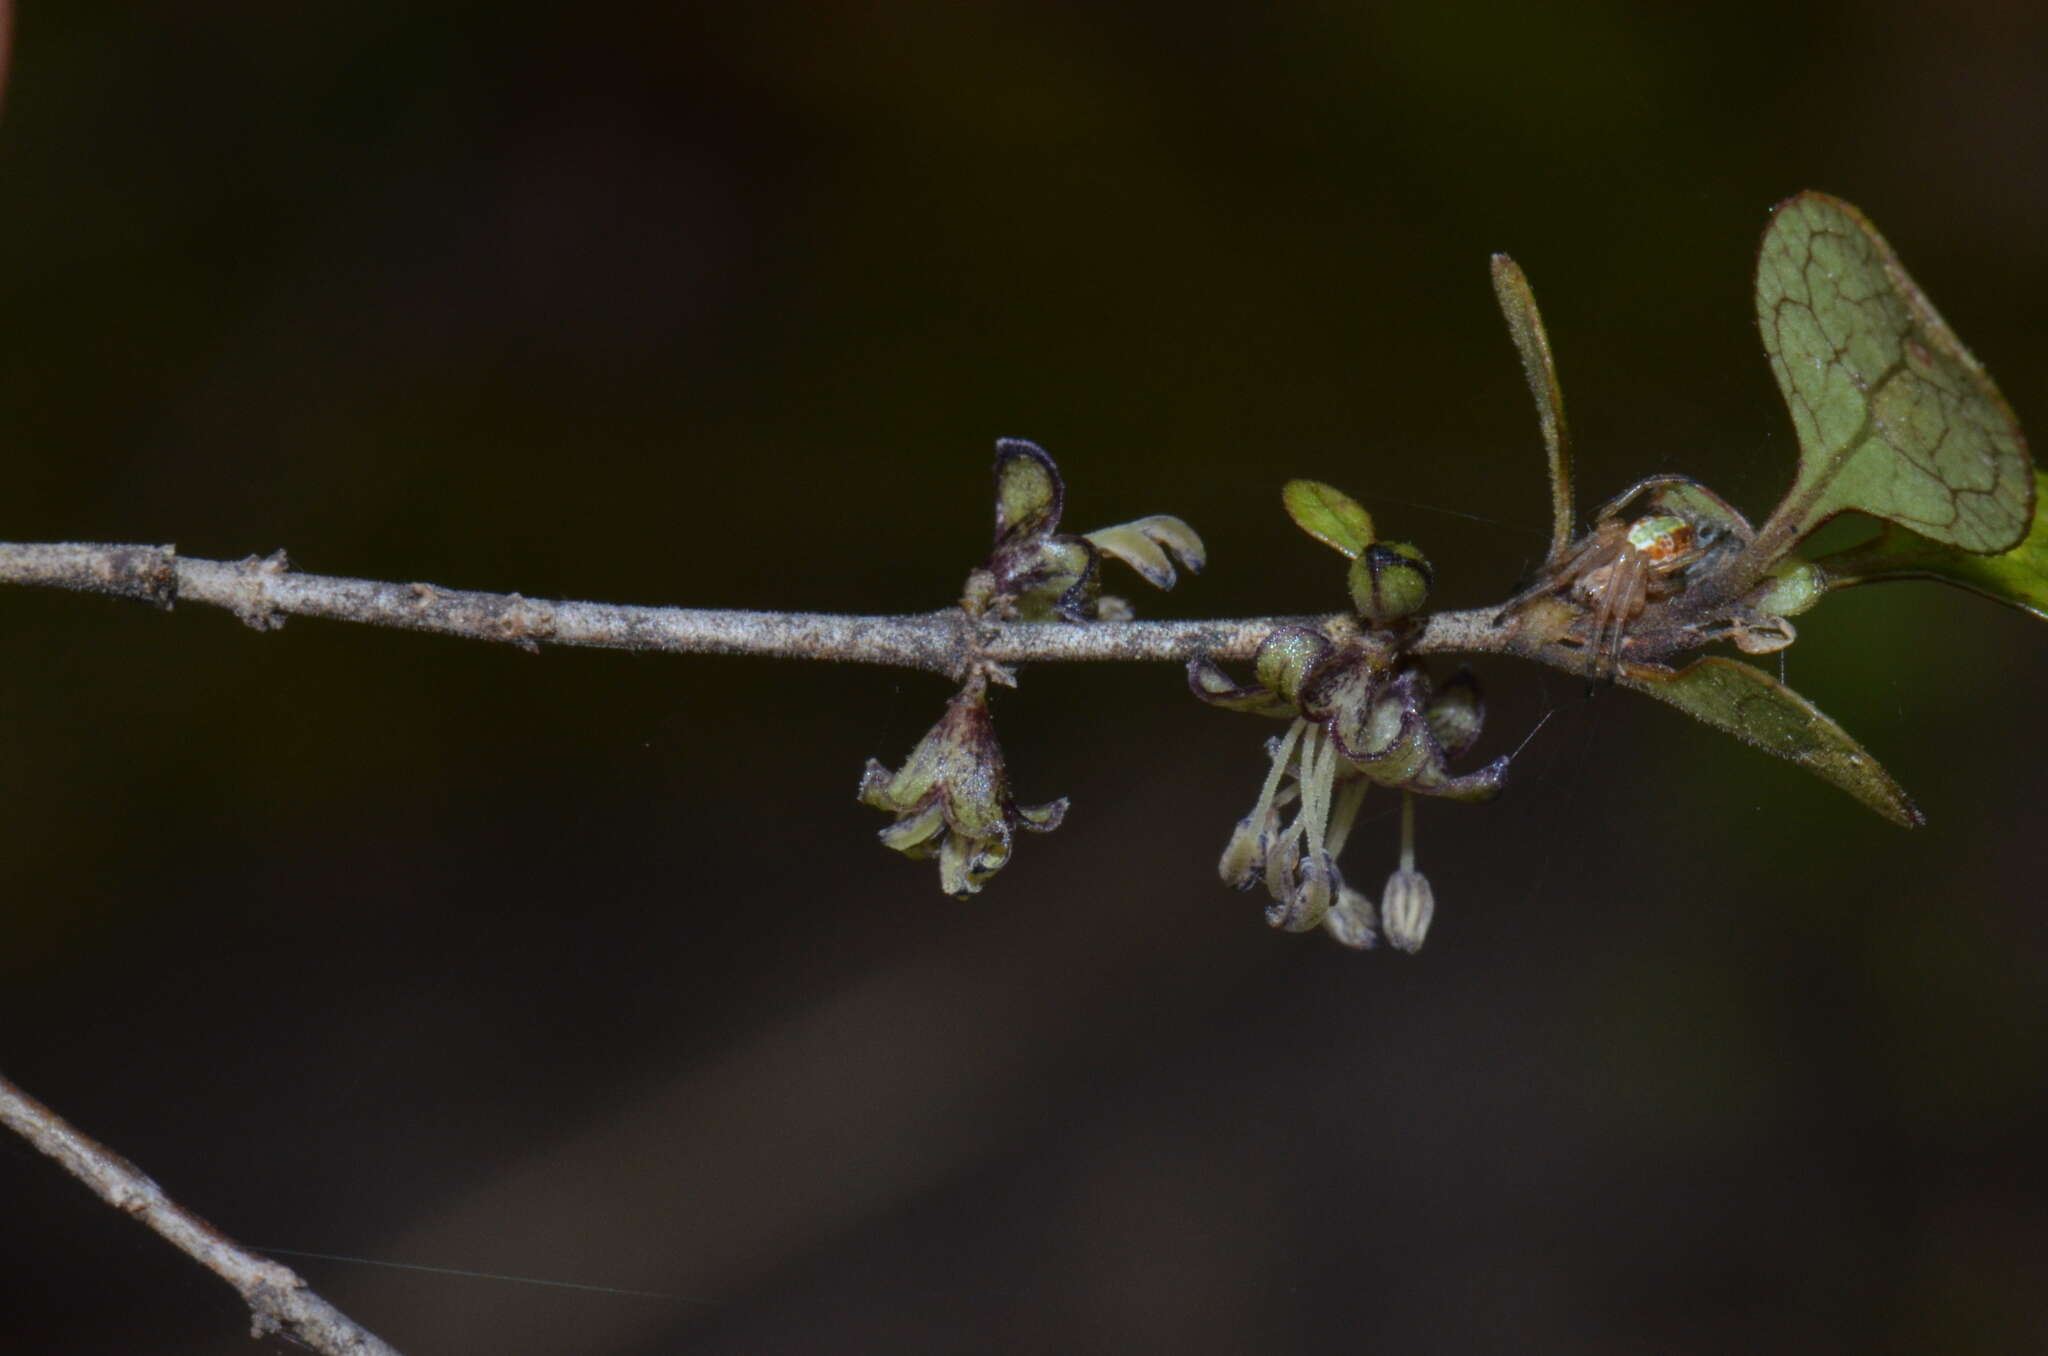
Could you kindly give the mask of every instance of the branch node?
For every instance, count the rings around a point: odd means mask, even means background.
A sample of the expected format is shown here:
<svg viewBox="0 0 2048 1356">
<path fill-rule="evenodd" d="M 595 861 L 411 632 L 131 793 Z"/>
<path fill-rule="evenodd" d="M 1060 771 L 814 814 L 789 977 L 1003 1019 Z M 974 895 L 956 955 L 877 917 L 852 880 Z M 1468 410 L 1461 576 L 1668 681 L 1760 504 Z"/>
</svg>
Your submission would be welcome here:
<svg viewBox="0 0 2048 1356">
<path fill-rule="evenodd" d="M 285 611 L 271 600 L 268 591 L 269 582 L 289 571 L 289 563 L 285 551 L 279 548 L 267 557 L 247 556 L 236 564 L 238 579 L 230 608 L 244 624 L 261 633 L 282 628 L 286 619 Z"/>
<path fill-rule="evenodd" d="M 555 631 L 553 609 L 533 602 L 516 592 L 506 596 L 491 624 L 501 638 L 530 654 L 540 654 L 540 641 L 553 638 Z"/>
<path fill-rule="evenodd" d="M 175 545 L 159 547 L 117 547 L 95 552 L 88 566 L 92 582 L 87 586 L 97 591 L 141 601 L 166 611 L 172 610 L 178 591 Z"/>
<path fill-rule="evenodd" d="M 276 1335 L 295 1335 L 300 1323 L 300 1316 L 294 1313 L 295 1301 L 306 1288 L 305 1282 L 287 1267 L 264 1259 L 255 1278 L 238 1288 L 250 1310 L 252 1338 L 259 1340 Z"/>
</svg>

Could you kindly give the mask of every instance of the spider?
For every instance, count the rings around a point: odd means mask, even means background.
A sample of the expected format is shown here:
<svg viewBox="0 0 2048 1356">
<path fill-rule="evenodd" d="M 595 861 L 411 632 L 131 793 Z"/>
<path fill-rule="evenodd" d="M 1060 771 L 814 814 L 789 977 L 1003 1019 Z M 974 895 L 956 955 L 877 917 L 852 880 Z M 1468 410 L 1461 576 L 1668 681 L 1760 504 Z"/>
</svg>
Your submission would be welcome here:
<svg viewBox="0 0 2048 1356">
<path fill-rule="evenodd" d="M 1496 625 L 1539 597 L 1562 595 L 1586 610 L 1587 625 L 1580 643 L 1589 651 L 1588 676 L 1609 680 L 1617 673 L 1630 628 L 1650 604 L 1682 594 L 1691 578 L 1703 577 L 1750 540 L 1754 532 L 1738 511 L 1700 484 L 1679 475 L 1658 475 L 1641 480 L 1600 509 L 1590 530 L 1536 582 L 1501 608 Z M 1645 510 L 1632 516 L 1625 512 L 1633 507 Z"/>
</svg>

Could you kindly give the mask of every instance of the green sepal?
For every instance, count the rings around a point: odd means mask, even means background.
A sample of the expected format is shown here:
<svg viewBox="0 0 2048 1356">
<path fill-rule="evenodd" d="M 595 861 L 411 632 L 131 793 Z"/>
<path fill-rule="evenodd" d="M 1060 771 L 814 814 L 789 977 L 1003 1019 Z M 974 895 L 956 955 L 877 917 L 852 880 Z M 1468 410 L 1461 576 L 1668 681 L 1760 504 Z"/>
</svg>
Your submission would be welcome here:
<svg viewBox="0 0 2048 1356">
<path fill-rule="evenodd" d="M 1402 702 L 1383 700 L 1381 695 L 1388 682 L 1388 671 L 1384 666 L 1367 662 L 1327 664 L 1314 674 L 1301 695 L 1300 708 L 1305 717 L 1323 723 L 1338 750 L 1346 759 L 1362 764 L 1384 756 L 1402 734 Z"/>
<path fill-rule="evenodd" d="M 995 539 L 998 546 L 1021 538 L 1049 533 L 1057 527 L 1063 508 L 1064 486 L 1052 458 L 1037 445 L 1022 439 L 1003 438 L 997 441 L 994 468 L 996 491 L 996 516 Z"/>
<path fill-rule="evenodd" d="M 1324 483 L 1305 479 L 1293 479 L 1283 486 L 1283 504 L 1290 517 L 1306 533 L 1350 558 L 1355 558 L 1375 541 L 1372 519 L 1365 509 L 1347 495 Z"/>
<path fill-rule="evenodd" d="M 885 847 L 901 852 L 913 859 L 923 859 L 936 850 L 937 841 L 947 827 L 944 816 L 945 804 L 935 797 L 923 809 L 914 811 L 896 823 L 880 831 L 878 835 Z M 868 798 L 864 784 L 862 802 L 874 808 L 892 810 L 897 808 L 885 798 Z M 878 771 L 883 779 L 889 776 L 888 770 L 875 760 L 869 760 L 867 776 L 872 779 Z"/>
<path fill-rule="evenodd" d="M 1082 534 L 1103 554 L 1118 559 L 1137 571 L 1148 583 L 1167 591 L 1177 583 L 1177 575 L 1169 553 L 1191 572 L 1200 573 L 1207 559 L 1201 539 L 1185 521 L 1169 515 L 1156 515 Z"/>
<path fill-rule="evenodd" d="M 1093 621 L 1100 588 L 1099 553 L 1093 544 L 1080 537 L 1054 535 L 1036 538 L 1022 538 L 997 550 L 1003 589 L 1012 599 L 1016 617 L 1025 621 Z"/>
<path fill-rule="evenodd" d="M 1296 702 L 1314 670 L 1329 659 L 1334 649 L 1332 642 L 1322 633 L 1306 627 L 1287 627 L 1272 633 L 1261 643 L 1255 657 L 1255 672 L 1258 682 L 1290 707 Z"/>
<path fill-rule="evenodd" d="M 1910 829 L 1925 822 L 1920 810 L 1880 765 L 1834 722 L 1802 697 L 1756 667 L 1721 656 L 1710 655 L 1673 674 L 1643 665 L 1626 665 L 1617 679 L 1624 685 L 1669 704 L 1768 753 L 1790 760 L 1844 791 L 1891 822 Z"/>
<path fill-rule="evenodd" d="M 1392 674 L 1371 663 L 1327 664 L 1312 678 L 1301 703 L 1304 715 L 1323 724 L 1338 753 L 1376 784 L 1459 801 L 1476 802 L 1492 799 L 1503 786 L 1509 759 L 1503 757 L 1469 774 L 1451 774 L 1448 769 L 1448 755 L 1426 713 L 1434 692 L 1422 667 L 1411 664 Z"/>
<path fill-rule="evenodd" d="M 1019 820 L 1019 826 L 1035 832 L 1050 832 L 1059 827 L 1069 806 L 1068 798 L 1062 797 L 1050 802 L 1036 806 L 1017 806 L 1016 810 Z"/>
<path fill-rule="evenodd" d="M 1483 726 L 1485 709 L 1476 677 L 1469 669 L 1460 669 L 1450 680 L 1439 687 L 1425 708 L 1424 714 L 1430 730 L 1449 758 L 1458 758 L 1468 751 L 1477 740 Z"/>
<path fill-rule="evenodd" d="M 1207 654 L 1198 654 L 1190 659 L 1187 667 L 1190 691 L 1205 703 L 1225 709 L 1276 718 L 1292 717 L 1297 714 L 1293 703 L 1261 684 L 1238 684 Z"/>
</svg>

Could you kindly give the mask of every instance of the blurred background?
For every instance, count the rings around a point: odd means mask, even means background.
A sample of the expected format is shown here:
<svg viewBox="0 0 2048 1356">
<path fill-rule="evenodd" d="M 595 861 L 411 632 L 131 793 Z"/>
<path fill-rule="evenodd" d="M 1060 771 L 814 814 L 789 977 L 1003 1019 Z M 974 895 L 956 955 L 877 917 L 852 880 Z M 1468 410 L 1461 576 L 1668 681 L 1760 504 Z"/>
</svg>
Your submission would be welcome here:
<svg viewBox="0 0 2048 1356">
<path fill-rule="evenodd" d="M 291 1257 L 317 1288 L 409 1354 L 812 1351 L 2024 1351 L 2048 1324 L 2048 998 L 2041 765 L 2048 629 L 1964 595 L 1908 584 L 1841 597 L 1802 621 L 1789 679 L 1883 759 L 1930 816 L 1904 834 L 1819 782 L 1645 702 L 1518 664 L 1487 664 L 1491 758 L 1555 710 L 1494 807 L 1422 806 L 1419 844 L 1440 908 L 1416 958 L 1272 933 L 1214 864 L 1263 775 L 1266 722 L 1198 707 L 1171 666 L 1031 670 L 997 708 L 1018 796 L 1074 806 L 969 905 L 873 840 L 884 820 L 852 799 L 864 759 L 900 762 L 948 695 L 931 677 L 767 662 L 516 650 L 303 620 L 263 636 L 224 613 L 15 591 L 0 595 L 0 1044 L 7 1072 L 249 1244 L 651 1293 L 604 1293 Z M 1061 461 L 1075 530 L 1168 511 L 1206 535 L 1213 566 L 1169 595 L 1123 589 L 1156 618 L 1313 611 L 1342 602 L 1340 565 L 1278 511 L 1284 478 L 1332 480 L 1433 556 L 1446 607 L 1504 599 L 1544 549 L 1546 499 L 1535 419 L 1487 282 L 1486 254 L 1511 250 L 1541 295 L 1577 434 L 1583 506 L 1654 470 L 1693 473 L 1759 517 L 1789 481 L 1794 449 L 1750 314 L 1751 261 L 1771 203 L 1811 185 L 1866 208 L 2033 428 L 2048 429 L 2048 15 L 2018 2 L 1713 6 L 858 4 L 621 7 L 395 3 L 125 5 L 68 0 L 20 15 L 0 137 L 0 400 L 7 539 L 157 542 L 225 559 L 283 547 L 306 570 L 615 602 L 876 612 L 943 606 L 987 547 L 992 439 L 1034 437 Z M 251 1350 L 233 1293 L 8 1139 L 0 1313 L 10 1351 L 207 1353 Z M 1396 853 L 1392 796 L 1354 834 L 1346 869 L 1373 892 Z"/>
</svg>

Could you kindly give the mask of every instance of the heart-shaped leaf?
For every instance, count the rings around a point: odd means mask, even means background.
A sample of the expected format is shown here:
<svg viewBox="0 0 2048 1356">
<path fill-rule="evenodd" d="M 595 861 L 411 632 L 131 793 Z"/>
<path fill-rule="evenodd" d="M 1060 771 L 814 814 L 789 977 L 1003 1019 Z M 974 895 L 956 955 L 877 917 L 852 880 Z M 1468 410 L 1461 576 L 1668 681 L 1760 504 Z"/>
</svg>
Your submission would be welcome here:
<svg viewBox="0 0 2048 1356">
<path fill-rule="evenodd" d="M 1837 586 L 1899 578 L 1933 578 L 1963 587 L 2048 621 L 2048 472 L 2035 471 L 2036 511 L 2028 535 L 2013 549 L 1991 557 L 1957 550 L 1890 523 L 1874 539 L 1816 562 Z"/>
<path fill-rule="evenodd" d="M 1941 544 L 1978 553 L 2006 552 L 2022 539 L 2033 516 L 2034 485 L 2029 454 L 2015 417 L 1987 374 L 1943 320 L 1873 226 L 1852 205 L 1811 190 L 1779 204 L 1763 239 L 1756 280 L 1756 308 L 1765 348 L 1793 421 L 1802 456 L 1791 492 L 1759 534 L 1750 558 L 1765 568 L 1831 515 L 1854 510 L 1892 521 Z"/>
</svg>

